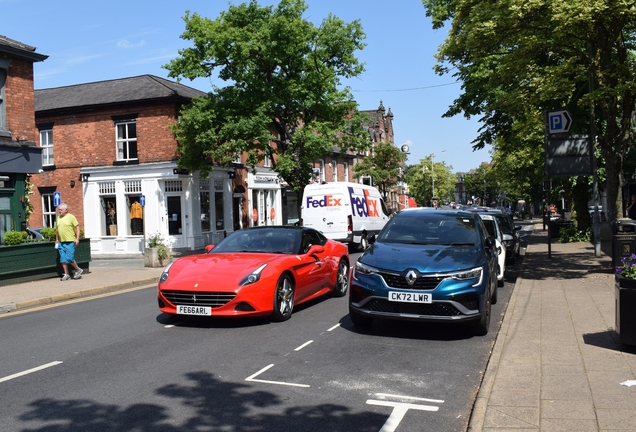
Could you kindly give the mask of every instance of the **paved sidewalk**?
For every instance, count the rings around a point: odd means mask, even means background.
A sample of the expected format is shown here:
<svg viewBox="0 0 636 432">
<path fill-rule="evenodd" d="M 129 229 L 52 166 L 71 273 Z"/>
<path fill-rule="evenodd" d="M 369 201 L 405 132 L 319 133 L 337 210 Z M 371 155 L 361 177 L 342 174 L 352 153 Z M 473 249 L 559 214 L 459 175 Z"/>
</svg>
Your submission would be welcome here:
<svg viewBox="0 0 636 432">
<path fill-rule="evenodd" d="M 534 232 L 529 237 L 529 245 L 484 377 L 469 424 L 468 431 L 636 431 L 636 386 L 620 385 L 627 381 L 636 380 L 636 347 L 620 344 L 615 330 L 614 279 L 611 256 L 611 236 L 602 243 L 603 256 L 595 258 L 593 245 L 589 243 L 552 243 L 552 259 L 548 258 L 547 231 L 542 231 L 542 224 L 535 221 Z"/>
<path fill-rule="evenodd" d="M 0 286 L 0 313 L 4 313 L 76 298 L 101 294 L 156 283 L 164 268 L 156 268 L 144 267 L 144 259 L 121 259 L 119 260 L 93 260 L 90 264 L 90 273 L 84 273 L 80 279 L 74 280 L 62 281 L 58 278 L 53 278 L 4 286 Z"/>
</svg>

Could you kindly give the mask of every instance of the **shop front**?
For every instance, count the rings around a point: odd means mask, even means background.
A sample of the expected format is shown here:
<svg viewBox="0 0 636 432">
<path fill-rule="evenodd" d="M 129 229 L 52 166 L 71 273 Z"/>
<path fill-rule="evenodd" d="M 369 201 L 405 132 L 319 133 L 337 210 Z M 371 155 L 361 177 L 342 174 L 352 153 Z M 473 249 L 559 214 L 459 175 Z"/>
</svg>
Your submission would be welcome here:
<svg viewBox="0 0 636 432">
<path fill-rule="evenodd" d="M 282 206 L 281 201 L 282 197 L 281 188 L 281 181 L 277 174 L 269 169 L 257 168 L 257 173 L 248 173 L 248 186 L 250 217 L 250 226 L 261 226 L 278 225 L 282 224 Z"/>
<path fill-rule="evenodd" d="M 116 256 L 137 256 L 143 253 L 147 239 L 158 234 L 172 250 L 201 250 L 208 244 L 219 242 L 232 228 L 231 204 L 232 200 L 231 183 L 226 170 L 216 170 L 202 181 L 197 175 L 178 170 L 174 162 L 162 162 L 120 167 L 94 167 L 81 169 L 84 203 L 85 236 L 91 239 L 91 253 L 94 258 Z"/>
</svg>

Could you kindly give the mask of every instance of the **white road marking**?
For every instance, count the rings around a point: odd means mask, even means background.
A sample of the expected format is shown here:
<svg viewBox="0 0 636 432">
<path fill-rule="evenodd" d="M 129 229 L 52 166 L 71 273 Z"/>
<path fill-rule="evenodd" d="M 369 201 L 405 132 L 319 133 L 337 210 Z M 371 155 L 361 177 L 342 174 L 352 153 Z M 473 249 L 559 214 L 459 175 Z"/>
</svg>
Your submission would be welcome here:
<svg viewBox="0 0 636 432">
<path fill-rule="evenodd" d="M 18 373 L 2 378 L 0 378 L 0 383 L 29 374 L 35 372 L 54 366 L 64 363 L 61 361 L 55 361 L 50 363 Z"/>
<path fill-rule="evenodd" d="M 313 340 L 311 340 L 307 342 L 296 348 L 294 351 L 299 351 L 313 342 Z"/>
<path fill-rule="evenodd" d="M 385 397 L 389 397 L 403 399 L 417 400 L 420 401 L 436 403 L 444 403 L 444 400 L 431 399 L 407 396 L 396 395 L 381 393 L 376 393 L 375 395 L 381 398 Z"/>
<path fill-rule="evenodd" d="M 335 329 L 341 326 L 339 325 L 341 324 L 337 324 L 327 330 L 328 331 L 330 332 Z"/>
<path fill-rule="evenodd" d="M 172 328 L 175 326 L 173 325 L 166 325 L 165 328 Z"/>
<path fill-rule="evenodd" d="M 253 379 L 257 376 L 274 366 L 274 364 L 270 364 L 244 380 L 247 381 L 264 383 L 282 385 L 301 387 L 306 387 L 306 388 L 310 387 L 309 385 L 290 383 L 273 381 L 265 380 Z"/>
<path fill-rule="evenodd" d="M 438 406 L 422 405 L 382 400 L 377 400 L 369 399 L 365 403 L 372 405 L 393 407 L 393 411 L 379 432 L 394 432 L 409 409 L 435 412 L 439 410 Z M 376 393 L 376 396 L 383 397 L 390 397 L 395 398 L 443 403 L 443 400 L 439 400 L 405 396 L 393 395 L 381 393 Z"/>
</svg>

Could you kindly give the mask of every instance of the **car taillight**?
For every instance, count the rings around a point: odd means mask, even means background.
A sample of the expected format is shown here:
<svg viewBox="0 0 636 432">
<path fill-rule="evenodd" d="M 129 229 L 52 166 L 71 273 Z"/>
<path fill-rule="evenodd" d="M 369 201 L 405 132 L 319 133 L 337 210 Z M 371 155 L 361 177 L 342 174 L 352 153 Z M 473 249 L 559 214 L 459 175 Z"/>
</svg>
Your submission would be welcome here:
<svg viewBox="0 0 636 432">
<path fill-rule="evenodd" d="M 353 226 L 352 215 L 348 215 L 348 233 L 352 233 L 353 231 Z"/>
</svg>

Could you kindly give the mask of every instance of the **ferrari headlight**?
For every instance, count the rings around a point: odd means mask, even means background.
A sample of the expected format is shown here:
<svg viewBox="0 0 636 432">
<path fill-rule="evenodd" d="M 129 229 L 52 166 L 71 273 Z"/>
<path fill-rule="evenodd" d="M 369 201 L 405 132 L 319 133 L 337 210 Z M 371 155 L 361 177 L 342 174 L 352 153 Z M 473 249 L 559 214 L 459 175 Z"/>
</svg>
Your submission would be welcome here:
<svg viewBox="0 0 636 432">
<path fill-rule="evenodd" d="M 366 276 L 379 273 L 378 272 L 376 268 L 363 264 L 358 261 L 357 261 L 354 268 L 354 272 L 353 277 L 357 279 L 356 275 L 366 275 Z"/>
<path fill-rule="evenodd" d="M 159 284 L 163 283 L 167 280 L 169 275 L 169 271 L 171 267 L 174 263 L 174 261 L 167 265 L 160 276 Z"/>
<path fill-rule="evenodd" d="M 239 286 L 243 286 L 255 283 L 256 282 L 260 279 L 261 272 L 263 271 L 267 265 L 268 264 L 263 264 L 263 265 L 259 267 L 251 273 L 246 276 L 240 281 Z"/>
<path fill-rule="evenodd" d="M 463 281 L 473 279 L 479 279 L 473 286 L 477 286 L 481 283 L 483 275 L 483 268 L 479 267 L 470 270 L 456 273 L 450 275 L 453 279 Z"/>
</svg>

